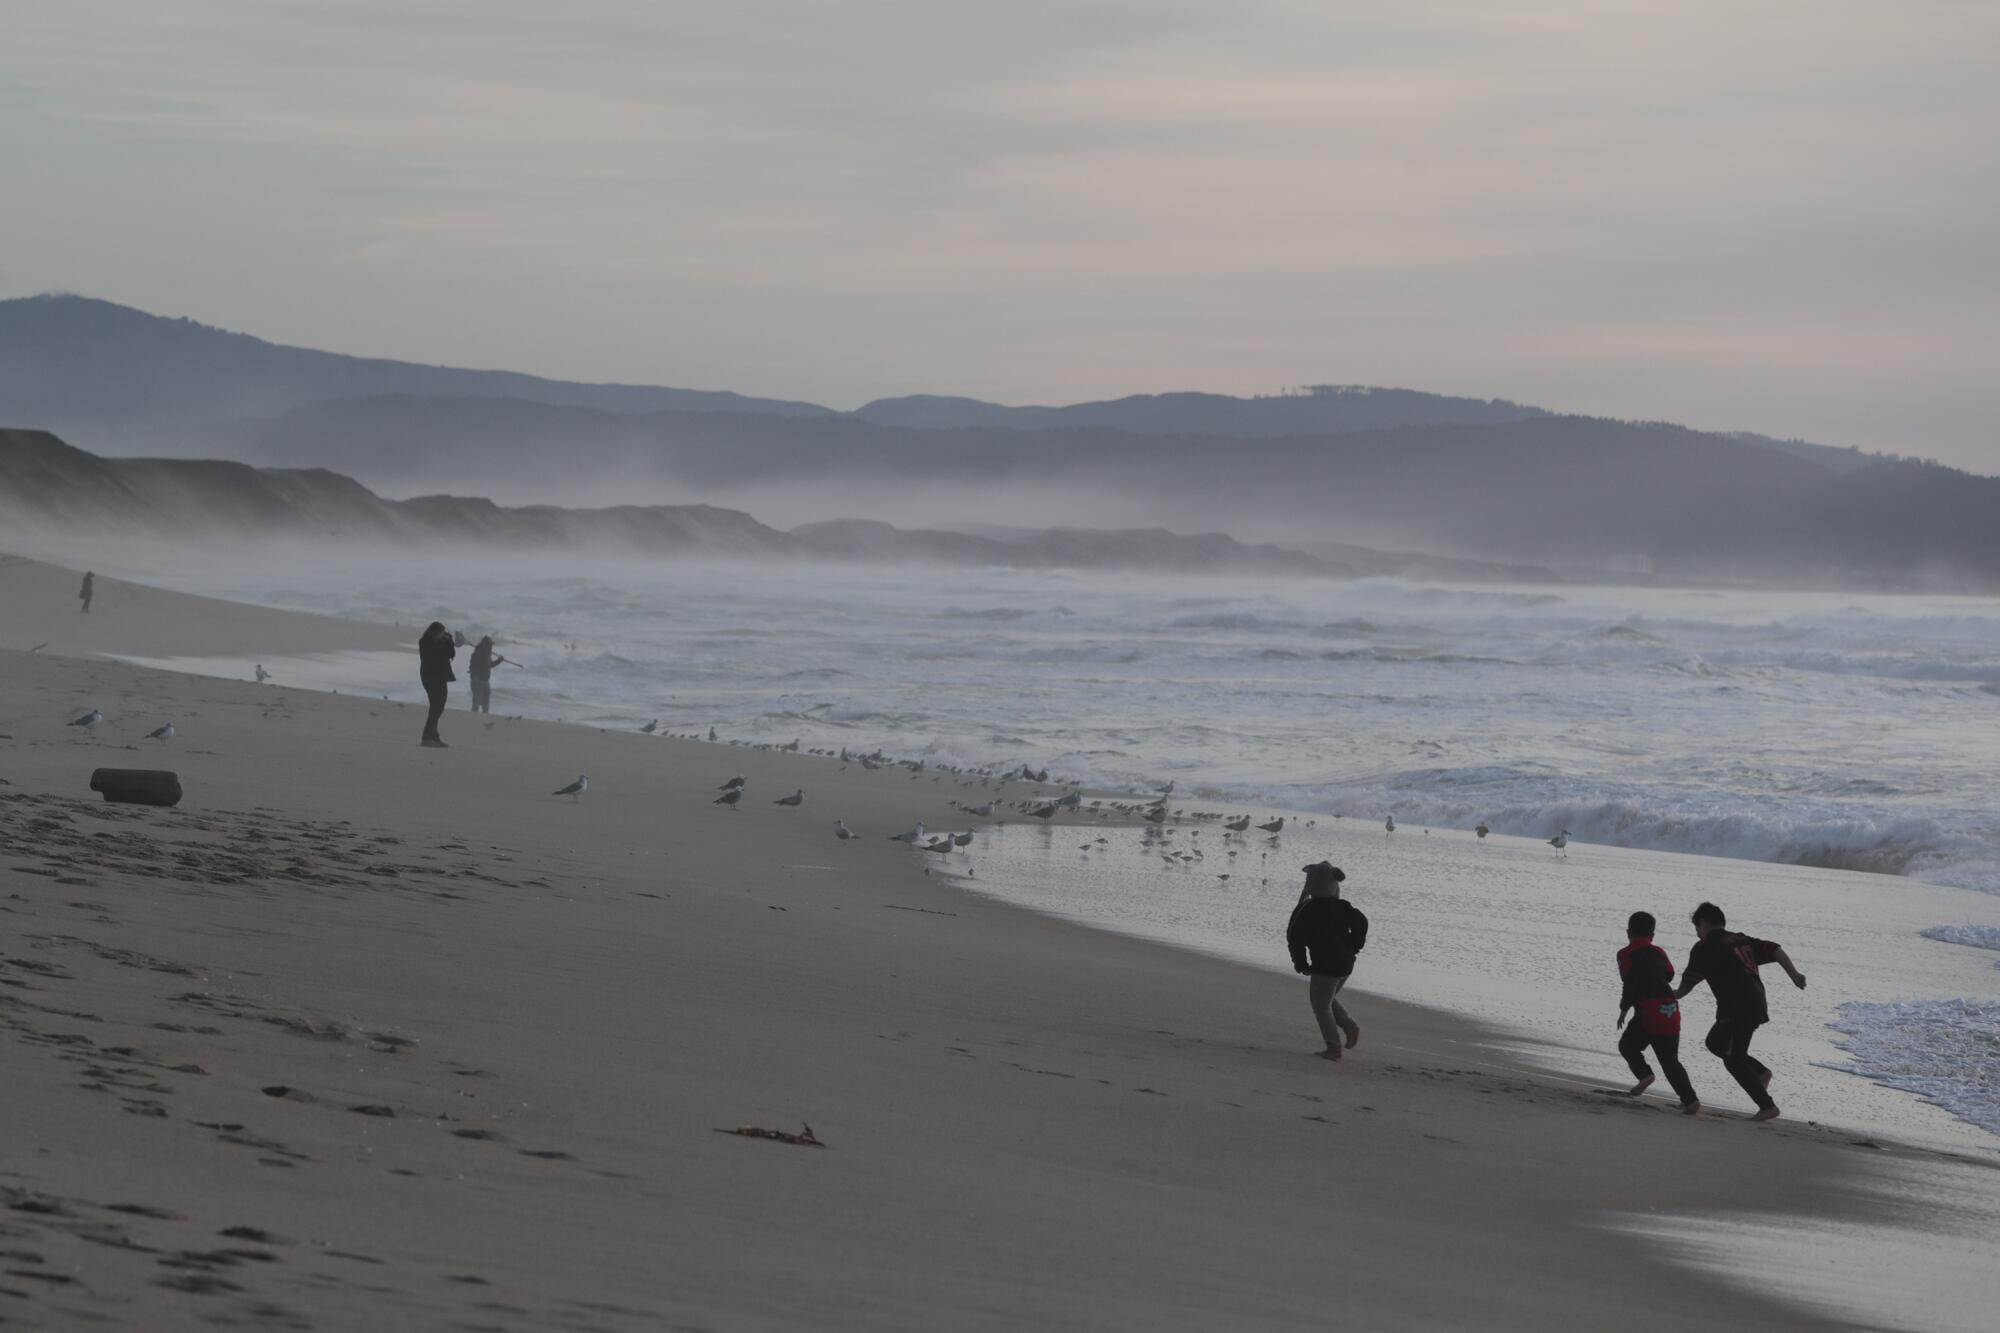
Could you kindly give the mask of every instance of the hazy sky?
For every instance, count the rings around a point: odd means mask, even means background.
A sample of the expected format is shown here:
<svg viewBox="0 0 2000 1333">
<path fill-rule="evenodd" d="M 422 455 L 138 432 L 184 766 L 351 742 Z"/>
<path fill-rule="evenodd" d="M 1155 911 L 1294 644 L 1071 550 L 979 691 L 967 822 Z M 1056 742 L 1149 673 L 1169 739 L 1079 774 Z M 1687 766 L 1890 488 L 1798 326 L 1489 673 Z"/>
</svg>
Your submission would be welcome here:
<svg viewBox="0 0 2000 1333">
<path fill-rule="evenodd" d="M 8 0 L 0 48 L 0 296 L 67 289 L 316 347 L 448 363 L 804 397 L 842 407 L 896 392 L 958 392 L 1016 403 L 1181 388 L 1255 393 L 1313 381 L 1389 384 L 1900 449 L 2000 471 L 2000 6 L 1995 0 L 1377 0 L 1146 0 L 671 0 Z"/>
</svg>

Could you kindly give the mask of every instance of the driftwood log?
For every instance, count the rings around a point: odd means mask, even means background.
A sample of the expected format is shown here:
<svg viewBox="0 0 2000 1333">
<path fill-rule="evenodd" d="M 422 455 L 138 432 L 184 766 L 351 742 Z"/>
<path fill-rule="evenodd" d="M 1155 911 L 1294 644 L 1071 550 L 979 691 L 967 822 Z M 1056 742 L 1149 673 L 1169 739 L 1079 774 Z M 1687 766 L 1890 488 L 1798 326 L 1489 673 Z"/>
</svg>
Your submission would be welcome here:
<svg viewBox="0 0 2000 1333">
<path fill-rule="evenodd" d="M 182 799 L 183 792 L 177 774 L 173 771 L 99 768 L 90 777 L 90 789 L 102 793 L 105 801 L 173 807 Z"/>
</svg>

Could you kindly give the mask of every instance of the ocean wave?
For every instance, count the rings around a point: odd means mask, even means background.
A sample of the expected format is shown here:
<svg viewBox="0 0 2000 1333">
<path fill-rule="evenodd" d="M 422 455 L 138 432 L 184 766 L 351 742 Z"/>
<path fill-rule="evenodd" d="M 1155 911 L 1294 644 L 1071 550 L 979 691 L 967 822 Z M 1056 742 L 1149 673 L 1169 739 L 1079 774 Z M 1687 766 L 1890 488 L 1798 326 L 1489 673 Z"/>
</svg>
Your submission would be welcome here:
<svg viewBox="0 0 2000 1333">
<path fill-rule="evenodd" d="M 1499 657 L 1451 652 L 1434 649 L 1407 647 L 1376 646 L 1349 650 L 1326 650 L 1317 655 L 1324 661 L 1369 661 L 1399 664 L 1453 665 L 1518 665 L 1509 659 Z"/>
<path fill-rule="evenodd" d="M 2000 1034 L 2000 1003 L 1966 999 L 1937 999 L 1888 1002 L 1849 1001 L 1840 1005 L 1833 1026 L 1842 1035 L 1836 1041 L 1852 1058 L 1847 1066 L 1833 1066 L 1913 1094 L 1984 1130 L 2000 1135 Z"/>
<path fill-rule="evenodd" d="M 1191 629 L 1204 629 L 1256 633 L 1276 631 L 1300 630 L 1307 627 L 1297 620 L 1262 616 L 1252 613 L 1230 612 L 1178 617 L 1169 622 L 1169 628 L 1180 630 Z"/>
<path fill-rule="evenodd" d="M 1698 654 L 1691 654 L 1677 661 L 1663 661 L 1652 664 L 1654 670 L 1702 678 L 1720 678 L 1735 674 L 1728 670 L 1717 667 Z"/>
<path fill-rule="evenodd" d="M 1595 794 L 1552 799 L 1523 799 L 1522 786 L 1549 786 L 1552 780 L 1504 766 L 1458 770 L 1417 770 L 1319 789 L 1246 793 L 1267 801 L 1348 817 L 1379 819 L 1392 813 L 1404 824 L 1466 829 L 1482 821 L 1503 834 L 1546 839 L 1567 828 L 1573 842 L 1920 878 L 1949 885 L 2000 894 L 2000 871 L 1990 847 L 1972 836 L 1952 832 L 1931 818 L 1792 807 L 1777 801 L 1749 805 L 1704 799 Z"/>
<path fill-rule="evenodd" d="M 998 607 L 977 609 L 954 607 L 948 607 L 933 613 L 933 618 L 944 620 L 1010 622 L 1024 620 L 1043 613 L 1036 608 Z"/>
<path fill-rule="evenodd" d="M 1602 628 L 1589 637 L 1600 642 L 1650 646 L 1665 646 L 1667 640 L 1626 623 Z"/>
<path fill-rule="evenodd" d="M 1980 925 L 1947 925 L 1928 928 L 1918 932 L 1925 938 L 1947 943 L 1995 951 L 2000 951 L 2000 927 Z"/>
<path fill-rule="evenodd" d="M 2000 685 L 2000 662 L 1986 655 L 1969 656 L 1910 653 L 1906 651 L 1821 649 L 1776 652 L 1768 650 L 1721 648 L 1710 653 L 1711 660 L 1722 667 L 1771 669 L 1829 675 L 1866 677 L 1928 683 L 1975 683 L 1983 687 Z"/>
</svg>

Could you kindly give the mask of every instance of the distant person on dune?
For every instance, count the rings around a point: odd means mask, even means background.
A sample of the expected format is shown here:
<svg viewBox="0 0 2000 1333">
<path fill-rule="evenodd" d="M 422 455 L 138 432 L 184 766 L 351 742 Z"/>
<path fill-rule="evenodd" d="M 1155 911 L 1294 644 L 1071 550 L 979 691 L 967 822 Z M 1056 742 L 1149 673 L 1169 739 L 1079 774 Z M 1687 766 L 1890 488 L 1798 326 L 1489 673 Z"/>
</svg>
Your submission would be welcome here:
<svg viewBox="0 0 2000 1333">
<path fill-rule="evenodd" d="M 1309 1000 L 1325 1044 L 1324 1058 L 1338 1060 L 1359 1041 L 1359 1028 L 1337 998 L 1355 966 L 1356 954 L 1365 944 L 1368 924 L 1365 915 L 1340 897 L 1340 885 L 1345 877 L 1341 870 L 1324 861 L 1303 868 L 1307 878 L 1302 895 L 1290 918 L 1285 936 L 1295 971 L 1310 977 Z"/>
<path fill-rule="evenodd" d="M 420 678 L 428 698 L 428 713 L 420 745 L 431 748 L 447 748 L 438 733 L 438 723 L 446 708 L 448 697 L 448 684 L 456 678 L 451 665 L 455 652 L 453 639 L 442 622 L 434 622 L 423 632 L 418 645 L 420 660 Z"/>
<path fill-rule="evenodd" d="M 83 577 L 79 594 L 82 614 L 89 614 L 94 593 L 94 571 L 87 571 Z"/>
<path fill-rule="evenodd" d="M 490 679 L 493 667 L 511 663 L 495 651 L 494 642 L 492 636 L 483 636 L 474 648 L 470 659 L 468 673 L 471 696 L 471 711 L 490 714 Z"/>
<path fill-rule="evenodd" d="M 1798 988 L 1805 989 L 1806 979 L 1779 944 L 1726 930 L 1726 916 L 1720 907 L 1704 901 L 1691 915 L 1698 937 L 1673 998 L 1680 999 L 1706 979 L 1716 1001 L 1717 1016 L 1704 1044 L 1718 1057 L 1758 1108 L 1753 1120 L 1763 1121 L 1776 1118 L 1780 1112 L 1768 1091 L 1772 1071 L 1748 1053 L 1755 1029 L 1769 1021 L 1766 993 L 1757 969 L 1764 964 L 1778 962 Z"/>
<path fill-rule="evenodd" d="M 1625 1029 L 1617 1047 L 1638 1080 L 1628 1095 L 1640 1096 L 1656 1081 L 1643 1053 L 1651 1046 L 1686 1115 L 1699 1113 L 1700 1104 L 1684 1067 L 1678 1058 L 1680 1011 L 1673 990 L 1674 967 L 1666 953 L 1652 942 L 1657 922 L 1650 912 L 1634 912 L 1628 920 L 1628 945 L 1616 955 L 1623 986 L 1617 1022 Z M 1635 1011 L 1627 1026 L 1627 1011 Z"/>
</svg>

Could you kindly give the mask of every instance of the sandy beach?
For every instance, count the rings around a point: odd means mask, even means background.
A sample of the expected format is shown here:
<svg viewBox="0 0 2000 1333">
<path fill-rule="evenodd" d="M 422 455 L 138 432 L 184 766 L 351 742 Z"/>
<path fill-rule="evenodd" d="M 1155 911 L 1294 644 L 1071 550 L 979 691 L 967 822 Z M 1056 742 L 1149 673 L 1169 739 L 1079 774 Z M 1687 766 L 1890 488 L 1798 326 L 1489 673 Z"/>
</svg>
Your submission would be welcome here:
<svg viewBox="0 0 2000 1333">
<path fill-rule="evenodd" d="M 949 800 L 982 800 L 976 780 L 575 726 L 471 717 L 456 686 L 442 752 L 417 747 L 418 707 L 132 667 L 103 657 L 378 651 L 411 643 L 413 631 L 271 611 L 102 580 L 91 617 L 76 614 L 75 571 L 11 561 L 0 567 L 0 1016 L 8 1153 L 0 1180 L 0 1321 L 16 1326 L 533 1329 L 1498 1328 L 1722 1321 L 1763 1329 L 1827 1328 L 1826 1319 L 1674 1266 L 1607 1216 L 1747 1210 L 1860 1218 L 1859 1171 L 1939 1156 L 1807 1122 L 1697 1116 L 1506 1065 L 1464 1018 L 1353 992 L 1364 1043 L 1338 1066 L 1319 1059 L 1302 982 L 1056 921 L 960 892 L 890 835 L 916 822 L 962 828 Z M 99 766 L 174 768 L 188 795 L 174 811 L 103 804 L 86 785 Z M 719 1132 L 810 1129 L 822 1147 Z M 736 773 L 750 781 L 738 810 L 711 801 Z M 94 731 L 64 725 L 92 707 L 105 715 Z M 549 793 L 588 773 L 582 801 Z"/>
</svg>

